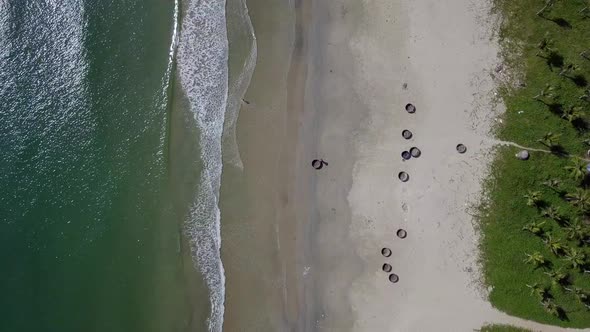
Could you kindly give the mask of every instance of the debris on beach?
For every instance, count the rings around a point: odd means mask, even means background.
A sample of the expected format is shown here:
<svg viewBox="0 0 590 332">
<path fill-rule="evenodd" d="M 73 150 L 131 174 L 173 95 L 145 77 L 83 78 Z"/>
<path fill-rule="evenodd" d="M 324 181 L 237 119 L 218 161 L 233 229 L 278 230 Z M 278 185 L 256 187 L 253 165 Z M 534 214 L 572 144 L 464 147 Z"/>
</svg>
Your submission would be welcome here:
<svg viewBox="0 0 590 332">
<path fill-rule="evenodd" d="M 392 253 L 391 249 L 387 248 L 382 248 L 381 253 L 384 257 L 390 257 Z"/>
<path fill-rule="evenodd" d="M 413 104 L 409 103 L 405 106 L 405 110 L 409 113 L 411 114 L 416 112 L 416 108 Z"/>
<path fill-rule="evenodd" d="M 324 165 L 327 166 L 329 164 L 322 159 L 314 159 L 312 162 L 312 167 L 317 170 L 318 170 L 322 169 Z"/>
<path fill-rule="evenodd" d="M 466 146 L 463 144 L 459 144 L 456 146 L 456 150 L 461 154 L 465 153 L 467 150 Z"/>
<path fill-rule="evenodd" d="M 393 273 L 389 275 L 389 278 L 390 282 L 395 283 L 396 283 L 400 280 L 399 279 L 398 275 L 397 275 Z"/>
<path fill-rule="evenodd" d="M 407 234 L 407 231 L 403 229 L 398 229 L 396 233 L 397 236 L 402 239 L 406 238 Z"/>
<path fill-rule="evenodd" d="M 413 137 L 413 133 L 409 130 L 408 131 L 407 129 L 402 131 L 402 137 L 406 139 L 411 139 Z"/>
<path fill-rule="evenodd" d="M 408 173 L 401 171 L 403 172 L 398 173 L 398 178 L 403 182 L 407 182 L 409 179 L 409 174 L 406 174 Z"/>
</svg>

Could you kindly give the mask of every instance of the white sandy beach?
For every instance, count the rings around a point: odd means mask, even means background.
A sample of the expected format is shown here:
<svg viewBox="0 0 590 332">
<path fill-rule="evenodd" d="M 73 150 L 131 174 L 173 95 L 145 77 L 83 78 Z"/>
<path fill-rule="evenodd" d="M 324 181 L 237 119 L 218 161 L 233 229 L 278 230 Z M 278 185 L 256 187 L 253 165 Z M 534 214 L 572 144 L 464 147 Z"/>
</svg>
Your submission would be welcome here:
<svg viewBox="0 0 590 332">
<path fill-rule="evenodd" d="M 494 84 L 491 74 L 499 63 L 497 45 L 493 35 L 495 18 L 490 15 L 490 1 L 457 0 L 448 2 L 429 0 L 409 1 L 314 1 L 309 55 L 313 63 L 310 67 L 305 104 L 319 116 L 318 147 L 321 157 L 331 162 L 328 170 L 317 174 L 316 198 L 318 212 L 316 245 L 321 255 L 314 267 L 319 271 L 322 314 L 317 321 L 317 330 L 342 331 L 344 322 L 353 322 L 353 331 L 471 331 L 489 323 L 507 323 L 542 331 L 561 331 L 566 329 L 541 325 L 510 317 L 493 309 L 486 299 L 486 290 L 482 289 L 478 263 L 478 236 L 469 209 L 479 202 L 482 181 L 492 157 L 489 131 L 502 105 L 493 106 Z M 423 153 L 420 158 L 403 161 L 399 154 L 413 146 L 419 147 Z M 393 285 L 381 268 L 383 263 L 390 263 L 401 281 Z M 399 170 L 410 173 L 410 182 L 402 183 L 396 178 Z M 411 102 L 418 108 L 415 114 L 405 113 L 404 105 Z M 463 156 L 454 149 L 459 142 L 465 144 L 469 150 Z M 407 230 L 408 236 L 403 240 L 394 236 L 398 227 Z M 407 141 L 400 136 L 403 129 L 411 130 L 415 137 Z M 393 255 L 387 259 L 379 253 L 382 247 L 392 248 Z M 336 206 L 345 196 L 349 206 Z M 352 309 L 352 316 L 342 302 L 347 300 Z M 361 268 L 353 262 L 361 260 Z M 352 174 L 348 174 L 352 162 Z"/>
</svg>

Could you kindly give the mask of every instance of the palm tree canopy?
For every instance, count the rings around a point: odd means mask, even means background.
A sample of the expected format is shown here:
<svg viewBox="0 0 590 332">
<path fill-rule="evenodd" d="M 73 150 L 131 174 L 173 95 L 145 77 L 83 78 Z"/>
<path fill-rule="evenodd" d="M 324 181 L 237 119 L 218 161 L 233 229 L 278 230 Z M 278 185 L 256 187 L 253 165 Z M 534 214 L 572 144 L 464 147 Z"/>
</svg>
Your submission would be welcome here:
<svg viewBox="0 0 590 332">
<path fill-rule="evenodd" d="M 550 188 L 555 189 L 559 189 L 560 185 L 561 185 L 561 181 L 558 179 L 550 179 L 542 183 Z"/>
<path fill-rule="evenodd" d="M 586 232 L 585 228 L 581 225 L 578 219 L 574 219 L 574 221 L 564 229 L 566 232 L 568 239 L 573 240 L 581 241 L 582 240 L 586 237 Z"/>
<path fill-rule="evenodd" d="M 556 221 L 560 221 L 561 219 L 561 214 L 558 208 L 556 208 L 552 206 L 546 208 L 541 211 L 541 215 L 548 218 Z"/>
<path fill-rule="evenodd" d="M 583 118 L 584 114 L 581 108 L 579 107 L 575 107 L 571 106 L 564 110 L 562 115 L 560 116 L 563 118 L 569 121 L 569 122 L 573 122 L 579 119 Z"/>
<path fill-rule="evenodd" d="M 545 299 L 542 303 L 543 306 L 547 312 L 555 316 L 557 316 L 559 315 L 560 307 L 551 300 L 549 299 Z"/>
<path fill-rule="evenodd" d="M 548 236 L 547 240 L 545 242 L 546 244 L 553 253 L 557 255 L 565 250 L 565 245 L 558 239 L 554 239 L 553 240 L 551 236 Z"/>
<path fill-rule="evenodd" d="M 565 170 L 569 171 L 570 175 L 574 180 L 579 181 L 583 179 L 586 175 L 587 173 L 586 168 L 587 164 L 584 160 L 577 158 L 573 158 L 572 161 L 569 166 L 563 167 L 566 169 Z"/>
<path fill-rule="evenodd" d="M 541 200 L 541 193 L 538 191 L 531 191 L 529 190 L 524 196 L 527 200 L 527 205 L 530 206 L 536 206 Z"/>
<path fill-rule="evenodd" d="M 538 283 L 533 283 L 535 284 L 529 285 L 527 284 L 526 286 L 531 289 L 531 295 L 535 295 L 539 296 L 542 300 L 545 299 L 545 298 L 547 294 L 547 287 L 544 286 Z"/>
<path fill-rule="evenodd" d="M 525 254 L 527 258 L 525 259 L 525 263 L 530 264 L 532 264 L 536 266 L 540 266 L 546 263 L 546 260 L 544 256 L 539 252 L 535 252 L 531 254 Z"/>
<path fill-rule="evenodd" d="M 523 230 L 529 231 L 530 232 L 536 235 L 539 235 L 543 233 L 544 232 L 543 228 L 542 228 L 545 223 L 546 222 L 532 222 L 528 224 L 524 226 L 523 225 Z"/>
<path fill-rule="evenodd" d="M 586 255 L 582 252 L 579 250 L 575 248 L 571 248 L 566 251 L 566 253 L 565 260 L 569 262 L 573 268 L 577 268 L 582 267 L 585 263 Z"/>
<path fill-rule="evenodd" d="M 560 135 L 551 132 L 547 132 L 541 139 L 537 140 L 544 145 L 551 147 L 557 145 Z"/>
<path fill-rule="evenodd" d="M 576 191 L 573 193 L 567 194 L 566 197 L 570 202 L 570 203 L 576 207 L 582 212 L 584 213 L 589 211 L 590 209 L 590 193 L 586 190 L 580 188 L 576 188 Z"/>
<path fill-rule="evenodd" d="M 549 276 L 554 284 L 560 284 L 567 280 L 569 276 L 568 274 L 561 271 L 562 270 L 557 270 L 555 271 L 545 272 L 545 274 Z"/>
</svg>

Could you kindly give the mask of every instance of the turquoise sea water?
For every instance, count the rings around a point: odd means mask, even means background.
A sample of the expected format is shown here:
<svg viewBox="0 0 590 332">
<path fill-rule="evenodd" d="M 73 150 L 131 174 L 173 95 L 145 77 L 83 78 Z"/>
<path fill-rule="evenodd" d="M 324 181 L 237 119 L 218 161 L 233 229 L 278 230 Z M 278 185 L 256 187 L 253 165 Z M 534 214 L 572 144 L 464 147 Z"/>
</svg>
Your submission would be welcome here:
<svg viewBox="0 0 590 332">
<path fill-rule="evenodd" d="M 0 1 L 0 193 L 0 313 L 0 331 L 219 331 L 223 320 L 224 276 L 219 254 L 220 245 L 218 195 L 221 172 L 221 137 L 224 123 L 235 123 L 235 108 L 230 122 L 225 116 L 229 90 L 235 85 L 228 83 L 228 49 L 224 1 L 129 0 L 125 1 L 8 1 Z"/>
</svg>

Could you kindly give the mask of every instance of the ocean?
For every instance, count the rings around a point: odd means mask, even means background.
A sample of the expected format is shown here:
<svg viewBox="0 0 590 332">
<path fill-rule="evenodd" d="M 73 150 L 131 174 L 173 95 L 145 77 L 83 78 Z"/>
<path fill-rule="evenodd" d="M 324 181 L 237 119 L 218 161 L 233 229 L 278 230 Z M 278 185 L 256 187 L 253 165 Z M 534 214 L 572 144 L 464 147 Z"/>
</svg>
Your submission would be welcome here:
<svg viewBox="0 0 590 332">
<path fill-rule="evenodd" d="M 106 1 L 0 0 L 0 223 L 0 310 L 3 314 L 0 331 L 220 331 L 224 323 L 225 274 L 219 251 L 221 246 L 219 196 L 223 159 L 235 166 L 241 164 L 234 133 L 240 102 L 251 76 L 255 60 L 255 42 L 244 1 L 228 0 L 227 8 L 224 0 L 146 0 Z M 239 36 L 239 40 L 228 40 L 228 36 Z"/>
</svg>

